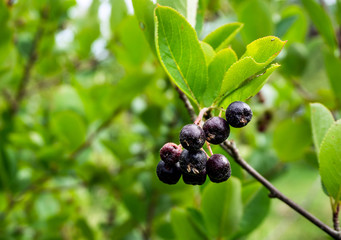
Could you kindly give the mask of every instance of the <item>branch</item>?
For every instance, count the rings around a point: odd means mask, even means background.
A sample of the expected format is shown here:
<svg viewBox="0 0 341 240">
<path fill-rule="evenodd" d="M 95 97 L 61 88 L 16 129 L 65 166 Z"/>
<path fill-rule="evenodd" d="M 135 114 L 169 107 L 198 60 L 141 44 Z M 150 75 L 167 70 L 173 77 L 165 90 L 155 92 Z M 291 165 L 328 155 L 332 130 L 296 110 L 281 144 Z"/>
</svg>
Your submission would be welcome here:
<svg viewBox="0 0 341 240">
<path fill-rule="evenodd" d="M 184 93 L 176 86 L 175 87 L 175 88 L 178 93 L 180 98 L 184 103 L 186 108 L 189 113 L 190 117 L 191 115 L 191 120 L 194 122 L 195 121 L 197 117 L 194 109 L 190 101 Z"/>
<path fill-rule="evenodd" d="M 21 102 L 25 96 L 26 94 L 26 89 L 30 79 L 32 69 L 37 59 L 37 49 L 40 41 L 43 35 L 43 29 L 41 25 L 40 25 L 34 37 L 27 62 L 24 68 L 24 71 L 21 80 L 20 80 L 14 103 L 12 107 L 11 111 L 13 115 L 18 111 L 18 108 Z"/>
<path fill-rule="evenodd" d="M 335 239 L 341 240 L 341 232 L 333 229 L 327 225 L 322 222 L 310 213 L 298 205 L 287 197 L 282 193 L 266 179 L 259 173 L 248 164 L 241 156 L 234 142 L 226 140 L 226 141 L 219 145 L 235 160 L 235 162 L 239 165 L 245 170 L 266 188 L 270 191 L 269 196 L 271 198 L 276 198 L 288 205 L 288 206 L 301 215 L 329 235 Z M 182 91 L 179 89 L 177 89 L 181 97 L 180 97 L 184 102 L 187 109 L 193 109 L 192 105 L 189 108 L 187 105 L 189 101 L 184 94 L 181 95 L 179 91 Z M 191 111 L 188 111 L 192 119 L 196 119 L 196 114 Z"/>
</svg>

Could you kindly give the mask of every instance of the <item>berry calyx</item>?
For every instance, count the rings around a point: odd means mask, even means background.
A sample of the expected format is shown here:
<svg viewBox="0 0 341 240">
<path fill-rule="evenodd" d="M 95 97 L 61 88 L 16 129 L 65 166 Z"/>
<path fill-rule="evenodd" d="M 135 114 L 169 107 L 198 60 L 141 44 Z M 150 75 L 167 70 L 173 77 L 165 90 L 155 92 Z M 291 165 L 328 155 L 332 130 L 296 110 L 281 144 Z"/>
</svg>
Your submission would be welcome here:
<svg viewBox="0 0 341 240">
<path fill-rule="evenodd" d="M 220 117 L 212 117 L 206 121 L 203 126 L 204 134 L 205 132 L 206 140 L 210 143 L 215 144 L 219 144 L 221 143 L 227 139 L 230 133 L 230 128 L 227 122 L 227 121 Z"/>
<path fill-rule="evenodd" d="M 183 127 L 180 133 L 180 142 L 183 147 L 188 150 L 198 150 L 203 147 L 203 146 L 205 142 L 205 134 L 202 128 L 199 126 L 195 124 L 188 124 Z"/>
<path fill-rule="evenodd" d="M 231 175 L 231 168 L 230 164 L 228 160 L 224 155 L 218 154 L 213 154 L 208 160 L 206 164 L 206 171 L 211 181 L 217 183 L 226 181 Z"/>
<path fill-rule="evenodd" d="M 235 101 L 229 105 L 226 111 L 226 119 L 229 125 L 230 125 L 235 128 L 240 128 L 245 126 L 251 121 L 252 117 L 252 111 L 249 105 L 243 102 L 239 101 Z"/>
<path fill-rule="evenodd" d="M 158 177 L 160 181 L 161 181 L 164 183 L 172 185 L 172 184 L 176 184 L 179 180 L 181 176 L 181 171 L 179 165 L 179 163 L 172 165 L 166 165 L 164 161 L 160 161 L 157 166 L 156 171 Z"/>
<path fill-rule="evenodd" d="M 182 177 L 185 184 L 196 185 L 201 185 L 205 183 L 206 179 L 206 170 L 204 169 L 203 171 L 196 175 L 192 175 L 184 173 L 183 173 Z"/>
<path fill-rule="evenodd" d="M 207 158 L 206 153 L 201 150 L 193 151 L 189 151 L 185 149 L 181 152 L 179 164 L 180 162 L 180 168 L 183 173 L 190 175 L 197 175 L 201 173 L 205 168 L 206 166 Z"/>
<path fill-rule="evenodd" d="M 160 150 L 160 154 L 161 160 L 165 162 L 167 165 L 171 165 L 174 164 L 179 161 L 182 150 L 180 146 L 179 146 L 174 143 L 166 143 Z"/>
</svg>

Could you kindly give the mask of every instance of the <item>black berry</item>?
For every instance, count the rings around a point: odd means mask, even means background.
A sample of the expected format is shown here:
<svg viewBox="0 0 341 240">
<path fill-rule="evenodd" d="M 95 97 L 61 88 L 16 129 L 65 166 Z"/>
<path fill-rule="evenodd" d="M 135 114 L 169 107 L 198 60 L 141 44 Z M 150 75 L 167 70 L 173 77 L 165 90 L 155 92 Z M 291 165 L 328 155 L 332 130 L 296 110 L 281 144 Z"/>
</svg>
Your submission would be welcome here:
<svg viewBox="0 0 341 240">
<path fill-rule="evenodd" d="M 160 161 L 157 166 L 156 171 L 158 177 L 161 182 L 168 184 L 176 184 L 179 180 L 181 176 L 181 171 L 179 165 L 179 163 L 172 165 L 166 165 L 164 161 Z"/>
<path fill-rule="evenodd" d="M 250 122 L 252 117 L 252 113 L 251 109 L 248 104 L 245 103 L 240 101 L 235 101 L 229 105 L 226 111 L 226 119 L 229 125 L 236 128 L 240 128 L 245 126 Z"/>
<path fill-rule="evenodd" d="M 200 173 L 204 170 L 206 166 L 207 158 L 206 153 L 201 150 L 193 151 L 189 151 L 185 149 L 181 152 L 180 159 L 180 167 L 182 172 L 187 174 L 190 175 L 196 175 Z"/>
<path fill-rule="evenodd" d="M 205 134 L 202 128 L 195 124 L 188 124 L 183 127 L 180 133 L 180 142 L 183 147 L 188 150 L 196 150 L 201 149 L 205 142 Z"/>
<path fill-rule="evenodd" d="M 227 121 L 220 117 L 213 117 L 209 119 L 204 123 L 203 128 L 206 138 L 207 141 L 213 144 L 219 144 L 226 140 L 228 137 L 230 133 L 230 128 L 227 122 Z"/>
<path fill-rule="evenodd" d="M 204 169 L 203 171 L 196 175 L 192 175 L 184 173 L 183 174 L 182 176 L 184 183 L 192 185 L 201 185 L 205 183 L 206 179 L 206 170 Z"/>
<path fill-rule="evenodd" d="M 180 157 L 180 155 L 182 151 L 181 147 L 180 147 L 174 143 L 166 143 L 160 150 L 160 154 L 161 160 L 165 162 L 166 164 L 170 165 L 174 164 L 179 161 Z"/>
<path fill-rule="evenodd" d="M 224 155 L 218 154 L 213 154 L 208 160 L 206 166 L 206 168 L 207 174 L 212 182 L 216 182 L 217 183 L 225 181 L 231 176 L 231 169 L 230 164 L 228 160 Z"/>
</svg>

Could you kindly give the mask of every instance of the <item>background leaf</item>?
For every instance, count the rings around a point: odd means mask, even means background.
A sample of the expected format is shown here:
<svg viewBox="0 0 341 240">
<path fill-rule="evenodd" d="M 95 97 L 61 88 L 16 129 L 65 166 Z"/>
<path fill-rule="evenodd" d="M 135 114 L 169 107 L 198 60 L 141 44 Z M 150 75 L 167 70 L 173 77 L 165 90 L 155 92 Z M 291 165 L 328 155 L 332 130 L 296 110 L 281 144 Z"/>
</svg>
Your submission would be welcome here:
<svg viewBox="0 0 341 240">
<path fill-rule="evenodd" d="M 227 181 L 219 184 L 211 183 L 206 187 L 203 193 L 202 200 L 202 210 L 205 222 L 208 230 L 210 234 L 211 238 L 216 237 L 224 237 L 231 236 L 238 228 L 239 222 L 242 216 L 241 191 L 241 186 L 240 181 L 236 178 L 232 177 Z"/>
<path fill-rule="evenodd" d="M 317 29 L 324 39 L 327 45 L 333 50 L 336 48 L 337 44 L 331 20 L 325 11 L 318 3 L 313 0 L 302 0 L 302 3 L 305 9 L 308 13 L 312 21 Z"/>
</svg>

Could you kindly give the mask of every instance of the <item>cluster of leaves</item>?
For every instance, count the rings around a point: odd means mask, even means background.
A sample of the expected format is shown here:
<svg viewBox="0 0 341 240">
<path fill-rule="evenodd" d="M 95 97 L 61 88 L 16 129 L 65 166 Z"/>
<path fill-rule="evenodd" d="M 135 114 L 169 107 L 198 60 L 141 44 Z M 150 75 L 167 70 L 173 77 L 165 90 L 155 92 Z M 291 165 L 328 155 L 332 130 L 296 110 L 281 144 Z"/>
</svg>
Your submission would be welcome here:
<svg viewBox="0 0 341 240">
<path fill-rule="evenodd" d="M 235 130 L 231 137 L 240 147 L 242 154 L 253 167 L 298 201 L 312 198 L 307 192 L 320 170 L 326 192 L 338 203 L 340 186 L 338 150 L 340 124 L 320 105 L 309 103 L 320 102 L 331 110 L 336 119 L 340 118 L 340 61 L 335 33 L 336 25 L 340 23 L 341 2 L 323 8 L 314 1 L 220 0 L 157 0 L 158 5 L 149 0 L 133 0 L 133 10 L 128 8 L 124 0 L 93 1 L 78 1 L 72 0 L 12 1 L 0 1 L 0 155 L 0 234 L 3 239 L 61 238 L 78 239 L 191 239 L 234 238 L 265 239 L 278 220 L 286 221 L 282 214 L 282 206 L 275 203 L 271 206 L 266 190 L 247 175 L 231 160 L 234 175 L 228 182 L 216 185 L 209 183 L 197 188 L 180 183 L 175 186 L 165 186 L 156 179 L 155 169 L 159 156 L 158 150 L 166 142 L 178 142 L 179 131 L 190 119 L 172 84 L 183 90 L 198 109 L 204 106 L 227 106 L 231 101 L 248 99 L 262 89 L 258 96 L 248 100 L 254 112 L 254 119 L 245 130 Z M 276 234 L 284 239 L 314 238 L 323 234 L 304 221 L 291 225 L 291 231 Z M 314 191 L 314 203 L 308 207 L 328 222 L 330 218 L 329 199 L 322 195 Z M 226 154 L 217 146 L 213 152 Z M 281 65 L 271 63 L 276 56 Z M 263 85 L 271 73 L 269 84 Z"/>
</svg>

